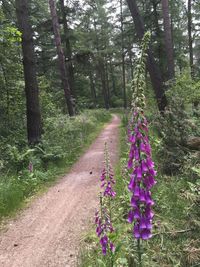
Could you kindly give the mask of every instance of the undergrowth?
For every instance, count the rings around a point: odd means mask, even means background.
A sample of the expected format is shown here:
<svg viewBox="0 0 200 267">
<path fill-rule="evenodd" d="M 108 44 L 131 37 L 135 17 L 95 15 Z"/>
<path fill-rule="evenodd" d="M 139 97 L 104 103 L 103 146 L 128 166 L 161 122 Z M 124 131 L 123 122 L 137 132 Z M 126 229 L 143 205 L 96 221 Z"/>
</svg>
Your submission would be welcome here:
<svg viewBox="0 0 200 267">
<path fill-rule="evenodd" d="M 23 138 L 21 138 L 21 142 L 15 142 L 16 139 L 10 140 L 9 145 L 7 145 L 7 140 L 3 139 L 0 140 L 0 148 L 1 152 L 0 165 L 0 218 L 9 215 L 22 205 L 25 200 L 40 190 L 45 189 L 45 187 L 54 182 L 57 177 L 65 173 L 70 166 L 74 163 L 84 150 L 95 138 L 106 122 L 108 122 L 111 117 L 109 112 L 102 110 L 88 110 L 73 118 L 70 118 L 65 115 L 60 115 L 46 119 L 44 126 L 45 130 L 43 136 L 43 141 L 40 145 L 33 148 L 30 148 L 23 144 Z"/>
<path fill-rule="evenodd" d="M 155 163 L 156 163 L 158 171 L 157 184 L 153 191 L 153 196 L 156 201 L 154 209 L 155 212 L 153 238 L 148 241 L 142 242 L 142 257 L 143 267 L 200 267 L 200 243 L 199 239 L 200 233 L 200 192 L 200 163 L 198 159 L 198 152 L 192 152 L 188 153 L 185 163 L 181 170 L 174 175 L 167 175 L 163 173 L 161 168 L 158 167 L 165 158 L 160 158 L 159 147 L 162 146 L 162 138 L 159 136 L 154 124 L 150 123 L 153 139 L 151 141 Z M 126 136 L 126 130 L 127 120 L 125 114 L 122 118 L 122 123 L 120 131 L 120 162 L 115 169 L 116 184 L 115 191 L 116 191 L 114 219 L 115 235 L 114 239 L 116 246 L 116 250 L 114 256 L 114 267 L 132 267 L 137 266 L 137 261 L 133 262 L 131 258 L 137 258 L 136 247 L 131 237 L 132 233 L 130 227 L 127 223 L 128 204 L 126 188 L 128 183 L 126 171 L 127 153 L 128 150 Z M 84 240 L 84 243 L 79 253 L 78 264 L 79 267 L 110 267 L 108 257 L 102 255 L 100 247 L 93 228 L 93 233 L 88 233 Z"/>
</svg>

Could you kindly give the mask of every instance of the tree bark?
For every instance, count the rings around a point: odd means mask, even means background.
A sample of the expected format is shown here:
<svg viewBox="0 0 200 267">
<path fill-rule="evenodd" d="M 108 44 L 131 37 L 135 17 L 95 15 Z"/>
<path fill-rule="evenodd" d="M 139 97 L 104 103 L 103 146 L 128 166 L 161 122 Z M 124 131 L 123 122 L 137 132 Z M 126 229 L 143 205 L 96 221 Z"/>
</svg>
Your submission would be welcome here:
<svg viewBox="0 0 200 267">
<path fill-rule="evenodd" d="M 125 68 L 125 63 L 124 46 L 124 35 L 123 18 L 122 1 L 123 0 L 120 0 L 120 20 L 121 36 L 121 46 L 122 62 L 122 84 L 123 92 L 124 106 L 125 110 L 127 108 L 127 104 L 126 89 L 126 85 Z"/>
<path fill-rule="evenodd" d="M 7 77 L 6 71 L 3 65 L 1 64 L 0 64 L 2 72 L 3 80 L 4 80 L 3 85 L 4 88 L 6 92 L 6 113 L 7 117 L 6 121 L 6 125 L 9 125 L 9 121 L 10 109 L 10 99 L 9 84 Z"/>
<path fill-rule="evenodd" d="M 130 35 L 129 38 L 129 43 L 128 52 L 130 65 L 131 77 L 132 81 L 134 77 L 133 76 L 134 69 L 133 66 L 133 62 L 132 49 L 132 45 L 130 39 Z"/>
<path fill-rule="evenodd" d="M 61 42 L 60 29 L 59 22 L 58 24 L 58 19 L 55 2 L 54 0 L 49 0 L 49 4 L 51 13 L 53 28 L 55 38 L 55 42 L 57 50 L 58 60 L 61 78 L 62 84 L 64 91 L 65 98 L 68 110 L 69 116 L 73 116 L 75 115 L 73 99 L 72 98 L 69 81 L 67 74 L 66 66 L 65 63 L 65 59 L 63 50 Z"/>
<path fill-rule="evenodd" d="M 194 67 L 193 50 L 193 46 L 192 29 L 192 11 L 191 13 L 192 7 L 192 0 L 188 0 L 188 37 L 189 51 L 190 65 L 191 73 L 191 77 L 193 77 L 194 73 Z"/>
<path fill-rule="evenodd" d="M 60 0 L 60 4 L 62 15 L 63 25 L 64 29 L 65 41 L 65 46 L 66 50 L 65 52 L 66 68 L 68 73 L 69 81 L 69 82 L 71 93 L 74 97 L 76 96 L 75 89 L 74 69 L 72 62 L 72 53 L 71 46 L 69 38 L 69 29 L 66 17 L 67 16 L 64 3 L 64 0 Z"/>
<path fill-rule="evenodd" d="M 174 79 L 175 75 L 175 70 L 174 57 L 174 53 L 172 36 L 172 32 L 170 16 L 169 11 L 169 1 L 167 0 L 162 0 L 162 8 L 164 27 L 164 35 L 166 52 L 168 69 L 168 79 Z"/>
<path fill-rule="evenodd" d="M 100 74 L 101 78 L 102 88 L 102 92 L 104 100 L 105 107 L 108 111 L 109 107 L 109 98 L 107 89 L 106 80 L 106 75 L 105 71 L 104 60 L 100 60 L 99 63 L 100 64 L 99 67 Z"/>
<path fill-rule="evenodd" d="M 97 99 L 95 87 L 94 81 L 93 74 L 91 70 L 91 67 L 89 67 L 89 74 L 90 84 L 91 94 L 93 101 L 93 107 L 95 108 L 97 105 Z M 89 62 L 88 63 L 89 65 Z"/>
<path fill-rule="evenodd" d="M 109 82 L 109 78 L 108 65 L 107 59 L 106 58 L 105 65 L 105 73 L 106 85 L 106 89 L 108 100 L 109 108 L 111 105 L 111 94 Z"/>
<path fill-rule="evenodd" d="M 162 112 L 164 111 L 167 104 L 167 99 L 166 99 L 164 86 L 160 70 L 155 61 L 152 51 L 151 46 L 148 51 L 147 64 L 147 68 L 150 75 L 151 80 L 152 84 L 155 94 L 159 110 Z M 137 35 L 140 40 L 143 38 L 145 32 L 144 28 L 144 24 L 141 17 L 139 13 L 139 9 L 138 8 L 135 0 L 127 0 L 127 3 L 131 13 L 134 22 Z"/>
<path fill-rule="evenodd" d="M 163 37 L 162 36 L 162 32 L 159 25 L 159 19 L 158 6 L 159 2 L 156 0 L 152 0 L 153 13 L 153 17 L 154 21 L 155 31 L 156 37 L 158 41 L 158 45 L 157 48 L 158 54 L 159 66 L 161 73 L 163 81 L 166 77 L 166 70 L 164 62 L 165 54 L 164 47 L 162 41 Z"/>
<path fill-rule="evenodd" d="M 107 87 L 106 82 L 106 77 L 105 64 L 104 59 L 100 56 L 97 62 L 97 69 L 101 82 L 102 90 L 102 94 L 103 96 L 105 109 L 109 110 L 109 103 Z"/>
<path fill-rule="evenodd" d="M 104 56 L 100 53 L 99 40 L 97 30 L 97 24 L 95 18 L 94 19 L 94 26 L 95 32 L 96 44 L 96 48 L 98 53 L 97 60 L 97 68 L 100 78 L 102 86 L 102 94 L 103 96 L 105 109 L 109 110 L 109 105 L 108 94 L 106 84 L 106 76 L 105 71 Z"/>
<path fill-rule="evenodd" d="M 23 60 L 24 74 L 25 84 L 26 104 L 27 122 L 27 126 L 28 144 L 33 145 L 40 142 L 42 129 L 41 122 L 41 116 L 39 100 L 39 92 L 36 74 L 36 63 L 34 51 L 34 45 L 33 40 L 32 29 L 29 21 L 28 6 L 28 0 L 15 0 L 16 7 L 16 11 L 19 29 L 22 33 L 22 46 Z"/>
<path fill-rule="evenodd" d="M 116 95 L 117 94 L 116 89 L 116 85 L 114 73 L 112 63 L 112 57 L 109 58 L 110 64 L 110 70 L 112 82 L 112 90 L 114 95 Z"/>
</svg>

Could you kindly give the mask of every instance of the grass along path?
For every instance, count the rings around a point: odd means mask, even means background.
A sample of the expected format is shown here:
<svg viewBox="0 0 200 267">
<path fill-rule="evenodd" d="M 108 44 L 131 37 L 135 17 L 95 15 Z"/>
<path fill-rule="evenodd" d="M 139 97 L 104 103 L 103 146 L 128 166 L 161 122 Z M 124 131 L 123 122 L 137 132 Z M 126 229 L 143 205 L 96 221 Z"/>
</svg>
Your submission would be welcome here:
<svg viewBox="0 0 200 267">
<path fill-rule="evenodd" d="M 45 132 L 43 136 L 42 148 L 41 150 L 41 145 L 31 149 L 22 142 L 17 145 L 11 142 L 9 147 L 10 149 L 4 147 L 1 152 L 4 158 L 6 158 L 6 164 L 3 169 L 1 167 L 0 182 L 0 227 L 2 228 L 6 222 L 5 217 L 12 217 L 17 214 L 19 209 L 24 208 L 32 199 L 34 197 L 42 193 L 55 183 L 59 178 L 67 173 L 71 167 L 86 150 L 97 137 L 106 123 L 108 123 L 111 119 L 111 115 L 109 112 L 102 110 L 87 110 L 82 113 L 72 118 L 70 118 L 65 115 L 52 118 L 45 122 Z M 32 172 L 30 172 L 29 167 L 30 161 L 33 165 Z"/>
<path fill-rule="evenodd" d="M 65 176 L 45 194 L 37 199 L 35 199 L 28 209 L 25 210 L 17 219 L 10 222 L 7 231 L 1 234 L 0 253 L 0 266 L 9 267 L 24 267 L 67 266 L 76 266 L 76 256 L 78 252 L 80 240 L 82 235 L 88 228 L 98 202 L 98 189 L 99 191 L 98 179 L 102 166 L 104 146 L 104 142 L 108 142 L 112 164 L 116 163 L 118 156 L 116 152 L 118 147 L 118 138 L 119 132 L 118 128 L 120 121 L 118 117 L 114 116 L 110 124 L 108 124 L 88 150 L 78 161 L 72 168 L 70 172 Z"/>
</svg>

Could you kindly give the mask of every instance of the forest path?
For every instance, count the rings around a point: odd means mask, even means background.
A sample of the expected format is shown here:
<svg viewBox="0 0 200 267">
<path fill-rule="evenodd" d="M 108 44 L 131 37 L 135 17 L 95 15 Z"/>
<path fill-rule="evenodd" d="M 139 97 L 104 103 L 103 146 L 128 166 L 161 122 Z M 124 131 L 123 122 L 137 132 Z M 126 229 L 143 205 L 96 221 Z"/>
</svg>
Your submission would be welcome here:
<svg viewBox="0 0 200 267">
<path fill-rule="evenodd" d="M 115 114 L 112 120 L 103 130 L 86 152 L 73 166 L 70 172 L 60 180 L 42 196 L 35 199 L 28 208 L 21 213 L 15 220 L 10 221 L 6 231 L 0 235 L 0 267 L 71 267 L 76 266 L 76 257 L 83 233 L 85 233 L 93 221 L 95 210 L 98 204 L 99 181 L 98 181 L 103 164 L 104 143 L 107 142 L 109 148 L 111 160 L 113 164 L 117 163 L 118 155 L 119 126 L 120 120 Z"/>
</svg>

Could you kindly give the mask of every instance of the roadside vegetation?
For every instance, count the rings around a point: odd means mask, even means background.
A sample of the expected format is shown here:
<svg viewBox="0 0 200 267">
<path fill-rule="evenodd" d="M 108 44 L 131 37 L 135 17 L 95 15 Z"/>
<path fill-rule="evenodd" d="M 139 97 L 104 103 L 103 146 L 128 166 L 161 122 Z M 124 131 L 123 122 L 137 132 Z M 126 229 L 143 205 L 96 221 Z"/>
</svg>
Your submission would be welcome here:
<svg viewBox="0 0 200 267">
<path fill-rule="evenodd" d="M 24 141 L 24 133 L 19 133 L 16 140 L 16 133 L 0 139 L 0 166 L 1 170 L 0 185 L 0 218 L 11 213 L 21 206 L 24 201 L 46 185 L 54 181 L 59 176 L 65 173 L 69 167 L 73 164 L 88 146 L 96 137 L 106 122 L 108 122 L 111 118 L 111 114 L 104 110 L 100 110 L 85 111 L 73 118 L 60 114 L 55 117 L 48 118 L 44 124 L 45 132 L 43 138 L 43 142 L 36 146 L 32 147 L 28 147 Z"/>
<path fill-rule="evenodd" d="M 137 195 L 136 189 L 132 190 L 132 186 L 130 179 L 133 174 L 141 178 L 141 174 L 136 172 L 130 173 L 129 169 L 133 167 L 130 161 L 130 136 L 130 121 L 134 108 L 140 106 L 144 107 L 142 100 L 134 92 L 133 97 L 133 110 L 128 114 L 121 114 L 122 122 L 121 127 L 120 150 L 120 164 L 115 168 L 114 177 L 116 184 L 112 186 L 115 193 L 111 200 L 112 205 L 107 205 L 107 209 L 111 210 L 105 214 L 113 214 L 108 217 L 106 227 L 102 228 L 102 233 L 106 232 L 104 239 L 99 241 L 99 227 L 95 231 L 95 227 L 85 236 L 83 247 L 80 251 L 78 266 L 83 267 L 114 267 L 143 267 L 151 266 L 154 267 L 172 267 L 176 266 L 187 267 L 196 267 L 200 266 L 200 245 L 199 241 L 200 229 L 200 210 L 199 206 L 200 200 L 200 159 L 198 137 L 200 134 L 200 128 L 199 111 L 193 108 L 193 104 L 192 95 L 195 90 L 186 98 L 179 94 L 180 87 L 183 91 L 187 86 L 184 76 L 178 78 L 168 91 L 167 95 L 168 107 L 164 115 L 159 113 L 153 102 L 147 101 L 149 106 L 142 110 L 142 114 L 146 112 L 149 125 L 149 134 L 155 168 L 158 172 L 156 179 L 157 183 L 152 190 L 152 196 L 155 203 L 153 207 L 154 218 L 153 219 L 153 229 L 152 236 L 148 231 L 148 235 L 142 236 L 144 225 L 142 224 L 141 232 L 136 231 L 129 223 L 136 217 L 136 225 L 141 216 L 135 202 L 130 204 L 131 195 L 130 191 Z M 135 73 L 135 79 L 133 83 L 133 90 L 139 91 L 142 99 L 144 95 L 148 95 L 148 100 L 151 98 L 147 87 L 142 94 L 141 88 L 145 88 L 145 82 L 142 82 L 143 77 L 140 58 Z M 105 193 L 101 193 L 100 210 L 104 210 L 103 201 Z M 112 249 L 107 246 L 107 253 L 105 253 L 105 242 L 108 242 L 112 244 Z M 132 205 L 134 206 L 134 218 L 129 212 Z M 109 221 L 112 226 L 112 231 L 107 231 Z M 140 198 L 144 201 L 140 191 L 139 202 Z M 137 134 L 136 125 L 133 132 Z M 132 116 L 137 118 L 137 112 Z M 148 175 L 143 174 L 144 180 Z M 143 150 L 140 144 L 141 149 L 139 155 Z M 109 239 L 104 240 L 106 235 Z M 134 164 L 138 161 L 136 157 Z M 143 164 L 143 158 L 140 164 Z M 100 226 L 98 217 L 97 221 Z M 100 179 L 102 182 L 102 175 Z"/>
<path fill-rule="evenodd" d="M 0 222 L 17 211 L 32 197 L 54 183 L 58 177 L 62 176 L 95 138 L 103 127 L 111 118 L 112 112 L 121 115 L 120 159 L 112 174 L 109 158 L 109 145 L 106 149 L 105 166 L 98 178 L 102 183 L 100 189 L 100 201 L 94 227 L 87 235 L 83 242 L 78 261 L 79 267 L 200 267 L 200 77 L 200 1 L 184 0 L 47 0 L 0 0 Z"/>
<path fill-rule="evenodd" d="M 151 142 L 153 153 L 153 157 L 158 171 L 157 182 L 152 194 L 155 201 L 154 213 L 155 211 L 152 240 L 142 242 L 142 262 L 144 267 L 150 266 L 155 267 L 172 267 L 176 266 L 187 267 L 196 267 L 200 266 L 200 245 L 199 241 L 200 231 L 200 171 L 200 155 L 198 151 L 180 143 L 182 138 L 186 139 L 190 136 L 196 136 L 200 134 L 200 122 L 194 114 L 191 108 L 187 112 L 173 102 L 171 108 L 176 109 L 176 113 L 182 114 L 181 128 L 176 120 L 176 116 L 171 118 L 167 116 L 165 118 L 149 113 L 148 118 L 150 124 Z M 136 244 L 132 238 L 132 232 L 130 226 L 127 222 L 127 217 L 129 205 L 128 188 L 128 178 L 126 169 L 127 165 L 128 152 L 127 133 L 127 126 L 128 118 L 126 114 L 121 114 L 122 122 L 120 130 L 120 164 L 115 168 L 114 175 L 116 182 L 114 189 L 116 192 L 116 196 L 113 201 L 113 225 L 115 232 L 112 236 L 112 240 L 116 246 L 113 266 L 138 266 L 138 257 Z M 101 247 L 98 243 L 98 239 L 95 233 L 95 225 L 92 230 L 85 235 L 84 242 L 80 251 L 78 262 L 78 266 L 85 267 L 110 267 L 110 260 L 108 255 L 102 255 Z M 135 258 L 135 263 L 131 262 L 131 257 Z M 177 94 L 176 96 L 179 100 L 181 99 Z"/>
</svg>

